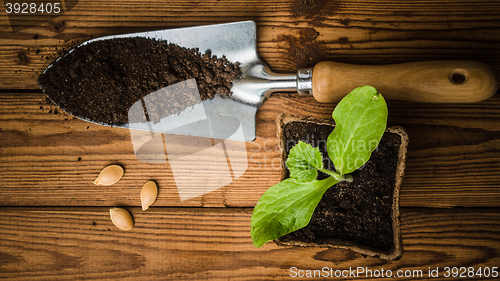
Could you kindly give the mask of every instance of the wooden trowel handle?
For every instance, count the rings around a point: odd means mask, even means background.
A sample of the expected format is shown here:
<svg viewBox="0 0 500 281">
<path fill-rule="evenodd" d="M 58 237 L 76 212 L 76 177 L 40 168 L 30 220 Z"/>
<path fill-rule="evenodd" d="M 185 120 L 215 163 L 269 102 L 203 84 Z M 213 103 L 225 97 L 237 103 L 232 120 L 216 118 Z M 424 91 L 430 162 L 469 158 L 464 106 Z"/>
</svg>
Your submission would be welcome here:
<svg viewBox="0 0 500 281">
<path fill-rule="evenodd" d="M 472 61 L 426 61 L 387 65 L 355 65 L 333 62 L 320 62 L 313 68 L 312 79 L 312 94 L 317 101 L 325 103 L 336 103 L 356 87 L 368 85 L 376 88 L 386 99 L 433 103 L 469 103 L 483 101 L 497 93 L 498 79 L 497 75 L 491 67 L 483 63 Z"/>
</svg>

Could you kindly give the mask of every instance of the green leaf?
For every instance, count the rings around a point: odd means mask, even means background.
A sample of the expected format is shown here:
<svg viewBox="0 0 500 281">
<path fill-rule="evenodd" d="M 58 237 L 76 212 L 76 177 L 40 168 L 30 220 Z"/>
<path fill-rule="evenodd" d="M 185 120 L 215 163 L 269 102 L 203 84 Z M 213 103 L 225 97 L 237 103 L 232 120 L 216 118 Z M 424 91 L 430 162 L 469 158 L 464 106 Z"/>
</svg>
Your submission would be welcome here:
<svg viewBox="0 0 500 281">
<path fill-rule="evenodd" d="M 324 180 L 314 180 L 306 183 L 298 182 L 294 178 L 289 178 L 271 187 L 264 193 L 255 207 L 251 219 L 251 235 L 253 243 L 256 247 L 260 247 L 269 241 L 276 239 L 284 235 L 304 227 L 309 223 L 313 212 L 327 189 L 338 182 L 338 181 L 331 177 Z"/>
<path fill-rule="evenodd" d="M 355 89 L 345 97 L 341 101 L 336 107 L 332 115 L 336 124 L 335 128 L 329 136 L 327 140 L 327 147 L 328 155 L 332 160 L 338 173 L 343 174 L 341 175 L 350 173 L 364 165 L 369 159 L 373 151 L 378 145 L 386 128 L 388 111 L 385 100 L 382 95 L 378 93 L 376 89 L 370 86 L 364 86 Z"/>
<path fill-rule="evenodd" d="M 290 177 L 294 178 L 299 182 L 307 182 L 316 179 L 317 175 L 317 170 L 323 168 L 322 156 L 318 148 L 314 148 L 309 144 L 299 141 L 297 145 L 296 145 L 290 150 L 286 164 L 290 172 Z"/>
</svg>

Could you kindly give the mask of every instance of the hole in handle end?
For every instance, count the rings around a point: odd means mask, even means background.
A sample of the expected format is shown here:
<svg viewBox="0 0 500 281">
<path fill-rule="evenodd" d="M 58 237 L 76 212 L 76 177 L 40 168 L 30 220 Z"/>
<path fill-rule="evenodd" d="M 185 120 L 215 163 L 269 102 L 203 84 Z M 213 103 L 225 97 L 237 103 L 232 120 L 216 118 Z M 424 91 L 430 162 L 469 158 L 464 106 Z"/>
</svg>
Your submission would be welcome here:
<svg viewBox="0 0 500 281">
<path fill-rule="evenodd" d="M 469 77 L 469 75 L 467 71 L 463 69 L 455 69 L 449 73 L 448 77 L 450 82 L 456 85 L 460 85 L 464 84 L 468 81 Z"/>
</svg>

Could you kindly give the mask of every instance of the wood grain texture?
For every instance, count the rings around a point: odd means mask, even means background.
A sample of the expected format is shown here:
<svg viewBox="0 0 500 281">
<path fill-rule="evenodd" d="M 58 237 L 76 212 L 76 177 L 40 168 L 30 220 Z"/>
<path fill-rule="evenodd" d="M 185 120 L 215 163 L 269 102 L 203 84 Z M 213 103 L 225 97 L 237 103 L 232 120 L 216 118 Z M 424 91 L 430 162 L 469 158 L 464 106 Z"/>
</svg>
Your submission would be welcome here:
<svg viewBox="0 0 500 281">
<path fill-rule="evenodd" d="M 279 154 L 275 120 L 281 113 L 328 118 L 336 104 L 320 104 L 312 98 L 299 97 L 295 94 L 274 94 L 259 110 L 256 117 L 258 139 L 246 145 L 246 155 L 249 165 L 245 174 L 229 185 L 200 197 L 180 202 L 170 163 L 148 164 L 136 159 L 129 131 L 93 125 L 73 118 L 47 102 L 37 87 L 36 78 L 61 52 L 85 40 L 108 35 L 248 20 L 257 22 L 257 50 L 261 59 L 275 72 L 288 73 L 326 61 L 365 65 L 387 64 L 431 60 L 472 60 L 487 63 L 500 74 L 500 0 L 368 1 L 350 0 L 192 1 L 150 0 L 97 1 L 80 0 L 70 12 L 45 22 L 43 17 L 33 16 L 20 20 L 0 14 L 0 207 L 0 279 L 19 280 L 247 280 L 290 280 L 290 267 L 306 269 L 365 267 L 372 270 L 420 270 L 428 278 L 428 268 L 440 268 L 439 280 L 452 280 L 444 277 L 444 267 L 492 267 L 500 265 L 500 95 L 476 104 L 429 104 L 389 101 L 389 124 L 405 127 L 410 139 L 405 176 L 401 189 L 402 223 L 405 253 L 400 261 L 389 262 L 363 257 L 351 251 L 319 248 L 279 248 L 271 242 L 259 249 L 252 247 L 249 228 L 252 208 L 265 190 L 279 181 Z M 125 175 L 118 184 L 108 187 L 94 186 L 93 181 L 101 169 L 115 162 L 125 167 Z M 131 232 L 118 231 L 109 220 L 109 207 L 124 207 L 132 213 L 136 224 Z M 159 188 L 158 199 L 147 212 L 141 212 L 139 195 L 142 185 L 149 180 L 156 180 Z"/>
<path fill-rule="evenodd" d="M 489 65 L 473 61 L 447 61 L 410 62 L 409 63 L 382 65 L 361 65 L 347 64 L 329 61 L 316 64 L 313 71 L 312 92 L 316 100 L 326 103 L 337 103 L 353 89 L 367 85 L 374 87 L 382 94 L 386 100 L 396 100 L 429 103 L 473 103 L 487 100 L 497 93 L 497 74 Z"/>
<path fill-rule="evenodd" d="M 108 208 L 0 208 L 0 277 L 12 280 L 75 280 L 81 278 L 90 278 L 94 280 L 219 280 L 223 279 L 240 280 L 262 280 L 271 276 L 279 280 L 290 279 L 290 267 L 301 269 L 321 269 L 325 267 L 342 270 L 359 267 L 365 267 L 371 270 L 391 270 L 396 274 L 398 270 L 422 271 L 424 278 L 428 275 L 428 263 L 441 268 L 439 280 L 444 280 L 444 267 L 462 266 L 478 268 L 498 266 L 500 261 L 500 209 L 468 209 L 452 210 L 430 209 L 402 209 L 402 225 L 405 253 L 401 260 L 389 262 L 370 257 L 366 258 L 353 252 L 337 249 L 289 247 L 281 248 L 270 242 L 258 250 L 252 245 L 249 228 L 251 209 L 213 208 L 153 208 L 144 213 L 138 208 L 128 208 L 135 219 L 135 227 L 130 231 L 121 231 L 111 224 Z"/>
<path fill-rule="evenodd" d="M 391 1 L 306 1 L 302 0 L 260 1 L 205 1 L 201 2 L 177 1 L 149 1 L 145 3 L 128 0 L 118 2 L 81 1 L 67 14 L 35 27 L 31 27 L 32 21 L 10 21 L 4 16 L 0 18 L 0 58 L 2 62 L 0 69 L 0 89 L 35 89 L 37 76 L 59 53 L 80 42 L 101 36 L 126 33 L 245 20 L 255 20 L 258 25 L 258 54 L 276 72 L 294 72 L 301 67 L 309 67 L 323 60 L 360 64 L 381 64 L 428 60 L 456 59 L 481 61 L 490 64 L 498 73 L 500 69 L 500 1 L 443 1 L 421 2 Z M 28 29 L 13 33 L 12 26 Z"/>
<path fill-rule="evenodd" d="M 229 185 L 203 196 L 184 201 L 180 200 L 170 164 L 147 164 L 136 159 L 128 130 L 95 125 L 73 118 L 46 102 L 43 94 L 36 92 L 12 92 L 0 94 L 0 153 L 2 160 L 0 167 L 0 204 L 4 206 L 98 206 L 121 205 L 140 206 L 139 195 L 141 186 L 148 180 L 156 180 L 160 188 L 157 204 L 164 206 L 211 206 L 252 207 L 266 189 L 279 181 L 280 173 L 280 163 L 275 119 L 282 113 L 329 118 L 334 106 L 317 103 L 313 98 L 305 98 L 292 94 L 275 94 L 259 110 L 257 116 L 257 141 L 246 144 L 246 157 L 249 166 L 244 175 Z M 482 103 L 461 105 L 455 104 L 443 105 L 389 102 L 389 126 L 397 125 L 406 128 L 410 141 L 406 171 L 401 190 L 401 207 L 499 207 L 500 192 L 498 188 L 500 164 L 500 96 L 496 96 Z M 110 187 L 95 186 L 93 182 L 102 168 L 114 163 L 122 164 L 127 172 L 119 183 Z"/>
</svg>

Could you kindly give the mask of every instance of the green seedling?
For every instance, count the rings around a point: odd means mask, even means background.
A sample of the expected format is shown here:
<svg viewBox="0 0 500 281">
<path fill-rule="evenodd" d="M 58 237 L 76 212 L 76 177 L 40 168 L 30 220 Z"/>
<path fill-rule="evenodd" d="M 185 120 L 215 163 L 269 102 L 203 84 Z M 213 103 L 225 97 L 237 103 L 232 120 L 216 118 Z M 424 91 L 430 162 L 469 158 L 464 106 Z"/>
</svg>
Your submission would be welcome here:
<svg viewBox="0 0 500 281">
<path fill-rule="evenodd" d="M 355 89 L 340 101 L 331 115 L 337 124 L 327 140 L 327 152 L 335 167 L 335 171 L 331 171 L 323 166 L 322 156 L 319 149 L 300 141 L 290 150 L 286 164 L 290 172 L 290 177 L 271 187 L 263 194 L 256 205 L 251 218 L 251 235 L 253 243 L 258 248 L 270 241 L 307 226 L 316 207 L 327 189 L 341 181 L 352 181 L 351 173 L 365 164 L 378 145 L 386 128 L 388 111 L 384 98 L 376 89 L 370 86 L 363 86 Z M 319 170 L 329 176 L 321 181 L 317 179 Z"/>
</svg>

